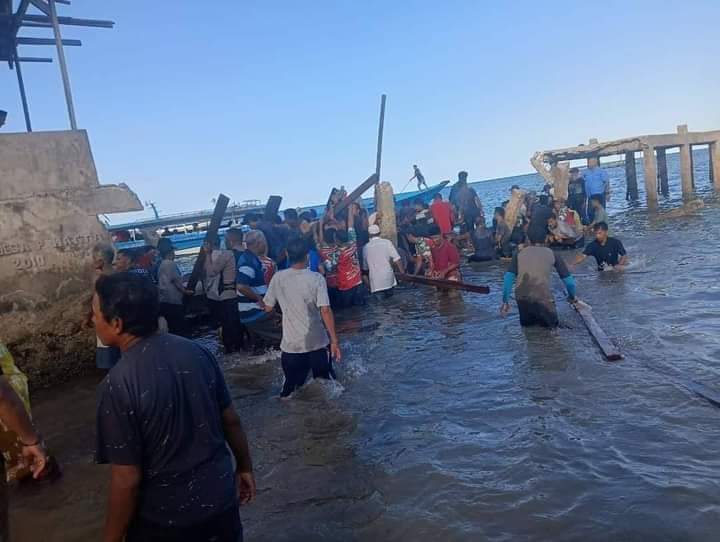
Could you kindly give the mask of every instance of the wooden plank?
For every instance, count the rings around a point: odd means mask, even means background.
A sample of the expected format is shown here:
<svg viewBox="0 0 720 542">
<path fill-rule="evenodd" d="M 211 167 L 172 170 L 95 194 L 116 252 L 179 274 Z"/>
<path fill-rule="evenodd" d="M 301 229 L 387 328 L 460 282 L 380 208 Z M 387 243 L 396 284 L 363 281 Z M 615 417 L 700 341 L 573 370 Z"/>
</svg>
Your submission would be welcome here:
<svg viewBox="0 0 720 542">
<path fill-rule="evenodd" d="M 264 210 L 263 219 L 274 224 L 275 218 L 278 214 L 279 210 L 282 200 L 282 196 L 270 196 Z"/>
<path fill-rule="evenodd" d="M 580 316 L 594 340 L 598 345 L 608 361 L 617 361 L 623 359 L 622 355 L 614 344 L 597 323 L 593 315 L 590 307 L 582 302 L 573 305 Z"/>
<path fill-rule="evenodd" d="M 694 381 L 690 381 L 683 385 L 691 391 L 709 402 L 715 406 L 720 407 L 720 393 L 719 393 L 704 385 Z"/>
<path fill-rule="evenodd" d="M 432 279 L 422 276 L 397 273 L 396 276 L 400 281 L 415 283 L 430 286 L 447 289 L 461 290 L 483 294 L 487 294 L 491 291 L 488 286 L 484 286 L 443 279 Z"/>
<path fill-rule="evenodd" d="M 345 198 L 336 205 L 334 209 L 335 217 L 352 203 L 361 197 L 369 188 L 378 183 L 379 178 L 377 174 L 374 174 L 369 177 L 358 187 Z"/>
<path fill-rule="evenodd" d="M 214 211 L 206 234 L 205 241 L 214 244 L 218 237 L 218 230 L 224 217 L 227 208 L 229 203 L 229 198 L 223 194 L 219 194 Z M 204 268 L 205 254 L 202 250 L 196 260 L 191 274 L 187 284 L 187 289 L 194 290 Z"/>
</svg>

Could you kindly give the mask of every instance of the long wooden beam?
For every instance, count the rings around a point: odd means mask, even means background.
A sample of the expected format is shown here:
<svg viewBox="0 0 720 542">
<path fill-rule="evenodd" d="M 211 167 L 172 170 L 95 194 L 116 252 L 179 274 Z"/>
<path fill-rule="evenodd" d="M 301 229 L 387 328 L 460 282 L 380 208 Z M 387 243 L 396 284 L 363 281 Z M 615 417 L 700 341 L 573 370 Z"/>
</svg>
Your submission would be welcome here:
<svg viewBox="0 0 720 542">
<path fill-rule="evenodd" d="M 263 215 L 263 219 L 274 224 L 275 218 L 277 217 L 282 200 L 281 196 L 273 195 L 275 196 L 270 196 L 265 207 Z"/>
<path fill-rule="evenodd" d="M 223 194 L 220 194 L 217 199 L 216 205 L 204 240 L 212 246 L 218 238 L 218 231 L 229 203 L 229 198 Z M 200 278 L 204 268 L 205 258 L 205 252 L 201 251 L 196 260 L 187 285 L 187 289 L 194 290 Z"/>
<path fill-rule="evenodd" d="M 617 361 L 623 359 L 622 355 L 614 344 L 597 323 L 589 306 L 583 303 L 576 303 L 573 306 L 580 316 L 591 335 L 600 348 L 608 361 Z"/>
<path fill-rule="evenodd" d="M 345 198 L 337 204 L 335 205 L 334 210 L 336 216 L 345 209 L 352 203 L 361 197 L 369 188 L 378 183 L 379 179 L 378 174 L 374 174 L 369 177 L 359 186 Z"/>
<path fill-rule="evenodd" d="M 400 281 L 414 283 L 446 289 L 462 290 L 482 294 L 487 294 L 491 291 L 488 286 L 477 285 L 456 281 L 441 279 L 432 279 L 422 276 L 398 273 L 396 276 Z"/>
</svg>

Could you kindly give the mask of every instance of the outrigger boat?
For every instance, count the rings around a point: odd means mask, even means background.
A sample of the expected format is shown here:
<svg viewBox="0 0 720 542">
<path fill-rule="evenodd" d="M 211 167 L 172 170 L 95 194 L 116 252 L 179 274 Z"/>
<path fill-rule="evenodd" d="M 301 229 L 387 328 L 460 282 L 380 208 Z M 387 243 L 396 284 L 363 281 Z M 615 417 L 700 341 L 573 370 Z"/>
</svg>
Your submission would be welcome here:
<svg viewBox="0 0 720 542">
<path fill-rule="evenodd" d="M 152 219 L 145 219 L 129 223 L 105 226 L 116 240 L 114 244 L 119 249 L 140 247 L 148 244 L 147 238 L 163 236 L 170 239 L 179 255 L 197 253 L 205 238 L 207 226 L 212 215 L 212 209 L 164 216 L 157 216 Z M 250 213 L 263 213 L 264 205 L 241 205 L 228 207 L 223 222 L 224 226 L 218 232 L 221 242 L 224 238 L 224 232 L 230 227 L 239 225 L 243 217 Z M 394 196 L 396 206 L 401 206 L 406 202 L 420 200 L 428 205 L 451 181 L 443 181 L 424 190 L 400 193 Z M 299 212 L 314 210 L 320 217 L 325 211 L 325 204 L 298 208 Z M 361 200 L 364 207 L 371 213 L 375 210 L 374 198 L 369 197 Z M 166 231 L 183 230 L 177 233 L 162 234 Z"/>
</svg>

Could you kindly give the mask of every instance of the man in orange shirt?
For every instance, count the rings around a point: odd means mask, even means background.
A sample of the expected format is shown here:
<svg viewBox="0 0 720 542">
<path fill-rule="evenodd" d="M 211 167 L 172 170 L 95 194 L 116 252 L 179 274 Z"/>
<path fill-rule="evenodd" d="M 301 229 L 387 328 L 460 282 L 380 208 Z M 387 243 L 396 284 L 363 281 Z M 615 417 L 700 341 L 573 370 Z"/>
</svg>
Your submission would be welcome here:
<svg viewBox="0 0 720 542">
<path fill-rule="evenodd" d="M 431 213 L 435 223 L 440 229 L 442 235 L 446 235 L 452 232 L 453 226 L 453 222 L 452 217 L 453 213 L 450 203 L 443 201 L 442 195 L 439 193 L 434 196 L 434 200 L 430 207 Z"/>
</svg>

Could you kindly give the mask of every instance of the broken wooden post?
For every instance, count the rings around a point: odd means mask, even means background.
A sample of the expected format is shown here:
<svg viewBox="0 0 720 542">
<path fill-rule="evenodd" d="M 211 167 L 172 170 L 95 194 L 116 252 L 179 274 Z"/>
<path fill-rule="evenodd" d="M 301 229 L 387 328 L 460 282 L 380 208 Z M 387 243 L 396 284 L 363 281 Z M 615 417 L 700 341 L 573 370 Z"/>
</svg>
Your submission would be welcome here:
<svg viewBox="0 0 720 542">
<path fill-rule="evenodd" d="M 709 144 L 710 162 L 713 173 L 713 185 L 716 190 L 720 190 L 720 140 Z"/>
<path fill-rule="evenodd" d="M 678 133 L 682 138 L 683 142 L 680 146 L 680 168 L 682 191 L 683 199 L 687 201 L 693 199 L 693 184 L 694 186 L 691 153 L 691 146 L 689 142 L 687 125 L 680 125 L 676 128 Z"/>
<path fill-rule="evenodd" d="M 567 162 L 560 163 L 551 163 L 550 174 L 553 180 L 553 190 L 554 198 L 559 199 L 567 200 L 568 196 L 569 176 L 569 170 L 570 164 Z"/>
<path fill-rule="evenodd" d="M 660 182 L 660 186 L 659 191 L 665 196 L 669 196 L 669 187 L 668 174 L 667 163 L 666 148 L 660 148 L 656 150 L 657 156 L 657 161 L 658 175 Z"/>
<path fill-rule="evenodd" d="M 347 196 L 334 206 L 334 212 L 336 216 L 358 199 L 368 190 L 378 182 L 378 178 L 376 174 L 373 174 Z"/>
<path fill-rule="evenodd" d="M 627 187 L 626 192 L 626 200 L 637 200 L 639 196 L 638 193 L 637 174 L 635 156 L 635 152 L 625 152 L 625 161 L 626 183 Z"/>
<path fill-rule="evenodd" d="M 282 200 L 281 196 L 274 195 L 269 197 L 264 210 L 263 215 L 263 220 L 272 224 L 274 224 L 279 212 L 279 210 Z"/>
<path fill-rule="evenodd" d="M 382 182 L 377 184 L 375 190 L 376 208 L 379 218 L 380 235 L 385 239 L 390 240 L 393 244 L 397 246 L 397 226 L 395 208 L 395 203 L 393 191 L 391 184 L 387 182 Z"/>
<path fill-rule="evenodd" d="M 657 190 L 657 167 L 654 147 L 648 145 L 643 151 L 644 175 L 647 203 L 649 209 L 656 209 L 658 201 Z"/>
<path fill-rule="evenodd" d="M 225 214 L 229 202 L 229 198 L 223 194 L 219 194 L 214 211 L 206 233 L 205 242 L 212 246 L 218 239 L 218 231 Z M 202 250 L 196 260 L 194 266 L 187 284 L 187 289 L 194 290 L 201 276 L 204 266 L 206 253 Z"/>
</svg>

